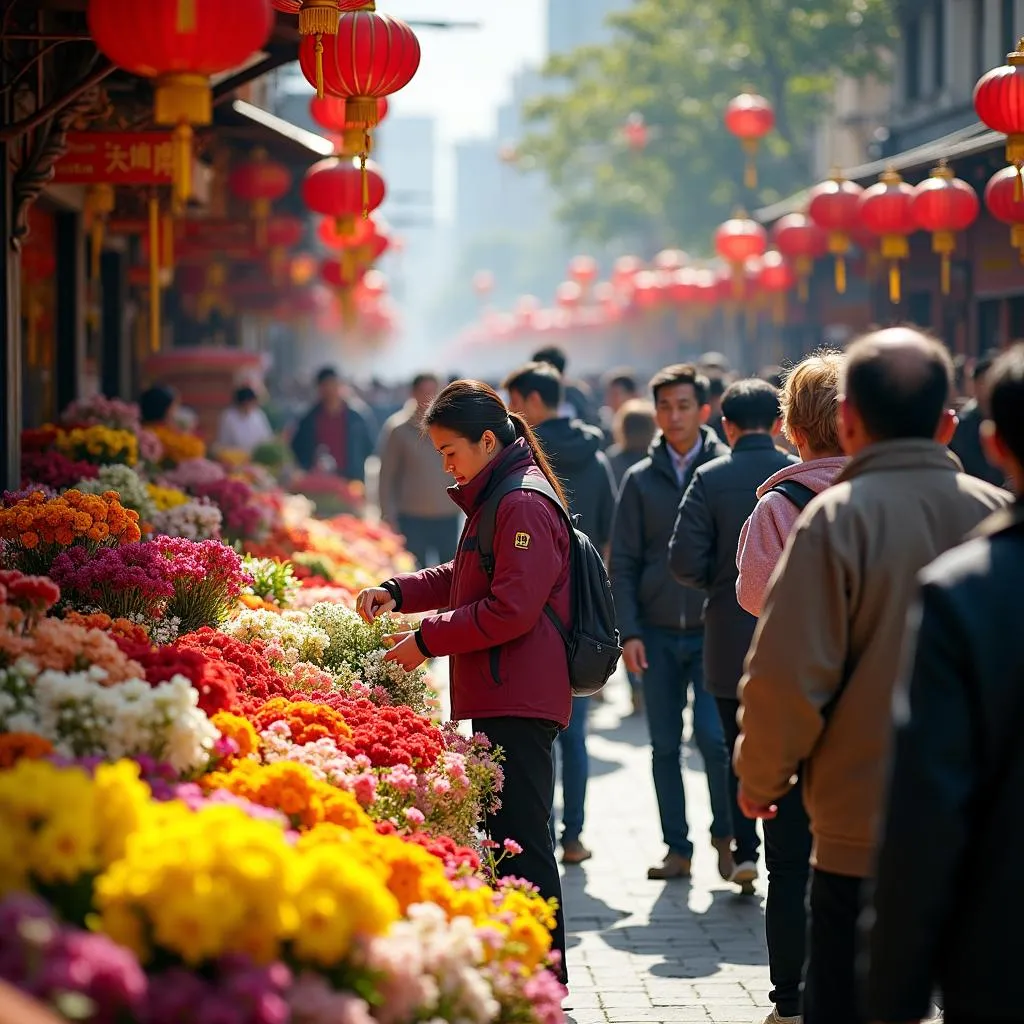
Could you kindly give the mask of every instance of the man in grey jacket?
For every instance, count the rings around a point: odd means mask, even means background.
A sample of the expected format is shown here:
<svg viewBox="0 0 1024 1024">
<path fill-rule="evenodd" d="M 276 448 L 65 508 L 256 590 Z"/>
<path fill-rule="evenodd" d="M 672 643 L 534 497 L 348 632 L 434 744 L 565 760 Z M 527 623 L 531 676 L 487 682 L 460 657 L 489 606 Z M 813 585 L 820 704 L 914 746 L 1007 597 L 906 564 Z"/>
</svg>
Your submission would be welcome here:
<svg viewBox="0 0 1024 1024">
<path fill-rule="evenodd" d="M 660 436 L 651 447 L 650 456 L 633 466 L 624 477 L 613 523 L 610 570 L 619 629 L 624 641 L 624 659 L 627 670 L 643 677 L 644 702 L 652 744 L 652 767 L 663 835 L 668 852 L 662 864 L 648 870 L 649 879 L 688 877 L 694 847 L 688 834 L 684 789 L 680 763 L 684 714 L 692 688 L 695 739 L 704 760 L 713 811 L 712 840 L 719 857 L 719 871 L 726 880 L 733 874 L 731 797 L 728 788 L 728 753 L 715 702 L 703 686 L 703 592 L 678 585 L 668 565 L 668 547 L 679 502 L 698 467 L 730 451 L 704 423 L 709 413 L 707 379 L 692 366 L 680 364 L 662 369 L 651 382 Z"/>
<path fill-rule="evenodd" d="M 741 529 L 757 503 L 756 489 L 769 477 L 797 460 L 777 450 L 772 439 L 780 420 L 778 389 L 761 379 L 748 379 L 729 385 L 722 398 L 723 428 L 732 452 L 697 468 L 680 505 L 669 549 L 670 569 L 679 583 L 709 592 L 705 611 L 704 684 L 715 699 L 722 721 L 727 747 L 731 753 L 739 733 L 737 689 L 742 676 L 744 659 L 756 626 L 756 619 L 740 607 L 736 598 L 736 553 Z M 730 765 L 730 788 L 733 800 L 736 870 L 731 880 L 748 891 L 756 878 L 759 843 L 755 823 L 741 815 L 736 801 L 737 779 Z"/>
</svg>

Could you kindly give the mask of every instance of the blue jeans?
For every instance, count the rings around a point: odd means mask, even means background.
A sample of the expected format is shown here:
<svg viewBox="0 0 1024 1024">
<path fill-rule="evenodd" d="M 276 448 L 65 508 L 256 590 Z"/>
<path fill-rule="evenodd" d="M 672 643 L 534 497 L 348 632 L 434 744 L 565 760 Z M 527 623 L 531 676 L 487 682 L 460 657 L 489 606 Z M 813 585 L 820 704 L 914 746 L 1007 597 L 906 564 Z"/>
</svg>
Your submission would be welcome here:
<svg viewBox="0 0 1024 1024">
<path fill-rule="evenodd" d="M 651 628 L 645 630 L 643 637 L 649 667 L 643 677 L 645 708 L 651 738 L 653 775 L 664 841 L 672 852 L 691 859 L 693 852 L 686 816 L 686 806 L 681 764 L 683 716 L 692 689 L 694 739 L 703 759 L 712 810 L 711 838 L 727 838 L 733 835 L 732 804 L 728 783 L 729 755 L 715 699 L 703 687 L 703 634 Z"/>
<path fill-rule="evenodd" d="M 570 723 L 567 728 L 559 733 L 555 747 L 556 759 L 561 765 L 563 831 L 561 839 L 562 843 L 579 840 L 584 826 L 586 793 L 589 774 L 589 759 L 586 744 L 589 699 L 585 697 L 573 697 Z M 553 842 L 555 842 L 555 815 L 552 809 L 550 828 Z"/>
</svg>

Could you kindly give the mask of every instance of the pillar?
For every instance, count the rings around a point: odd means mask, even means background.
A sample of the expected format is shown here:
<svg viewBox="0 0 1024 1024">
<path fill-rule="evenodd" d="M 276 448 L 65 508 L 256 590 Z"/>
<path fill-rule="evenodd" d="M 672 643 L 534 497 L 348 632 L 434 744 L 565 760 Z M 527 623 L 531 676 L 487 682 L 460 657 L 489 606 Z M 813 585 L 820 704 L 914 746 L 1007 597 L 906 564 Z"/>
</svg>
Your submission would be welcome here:
<svg viewBox="0 0 1024 1024">
<path fill-rule="evenodd" d="M 106 250 L 102 253 L 100 267 L 101 309 L 101 353 L 100 357 L 101 387 L 103 395 L 129 400 L 131 396 L 130 380 L 132 352 L 127 326 L 127 313 L 128 296 L 124 254 L 119 251 Z"/>
<path fill-rule="evenodd" d="M 81 217 L 77 212 L 60 212 L 55 219 L 55 240 L 57 267 L 56 290 L 56 389 L 58 412 L 79 396 L 85 357 L 84 278 L 84 264 L 85 248 Z"/>
<path fill-rule="evenodd" d="M 0 141 L 0 274 L 0 325 L 4 346 L 4 354 L 0 364 L 0 488 L 17 489 L 20 485 L 20 434 L 22 423 L 22 340 L 20 306 L 20 260 L 13 243 L 15 215 L 14 206 L 11 143 Z M 0 123 L 10 123 L 10 93 L 5 91 L 0 99 Z"/>
</svg>

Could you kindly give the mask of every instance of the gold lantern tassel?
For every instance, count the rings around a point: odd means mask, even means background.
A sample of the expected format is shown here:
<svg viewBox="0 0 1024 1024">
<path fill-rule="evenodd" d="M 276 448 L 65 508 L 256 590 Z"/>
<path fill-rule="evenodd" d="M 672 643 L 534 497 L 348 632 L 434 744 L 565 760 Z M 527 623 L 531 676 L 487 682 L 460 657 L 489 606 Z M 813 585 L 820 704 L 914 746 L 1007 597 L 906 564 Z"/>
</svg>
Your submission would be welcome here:
<svg viewBox="0 0 1024 1024">
<path fill-rule="evenodd" d="M 324 84 L 324 79 L 323 58 L 324 48 L 322 34 L 317 32 L 315 42 L 315 66 L 316 88 L 317 98 L 323 99 L 325 95 Z"/>
<path fill-rule="evenodd" d="M 187 203 L 192 193 L 192 149 L 194 133 L 190 124 L 182 121 L 177 124 L 173 131 L 174 163 L 174 196 L 175 208 L 181 210 Z"/>
<path fill-rule="evenodd" d="M 941 291 L 942 295 L 949 295 L 951 290 L 951 256 L 955 250 L 956 242 L 955 235 L 948 231 L 941 231 L 933 234 L 932 250 L 940 256 Z"/>
<path fill-rule="evenodd" d="M 165 212 L 162 217 L 161 232 L 161 260 L 162 268 L 168 272 L 173 270 L 175 261 L 174 242 L 174 218 L 169 212 Z"/>
<path fill-rule="evenodd" d="M 370 200 L 369 187 L 367 168 L 367 147 L 364 141 L 364 147 L 363 151 L 360 155 L 360 165 L 362 190 L 363 218 L 366 221 L 369 217 L 369 204 Z M 369 134 L 367 131 L 366 135 L 368 139 Z"/>
<path fill-rule="evenodd" d="M 1024 201 L 1024 178 L 1022 178 L 1022 166 L 1020 162 L 1014 165 L 1016 171 L 1014 185 L 1014 201 L 1018 203 Z"/>
<path fill-rule="evenodd" d="M 845 294 L 847 286 L 846 261 L 844 255 L 837 255 L 835 258 L 835 285 L 837 293 L 841 294 Z"/>
<path fill-rule="evenodd" d="M 894 261 L 890 264 L 889 271 L 889 291 L 890 301 L 894 304 L 898 304 L 901 300 L 901 284 L 899 264 Z"/>
<path fill-rule="evenodd" d="M 758 185 L 758 179 L 755 158 L 758 147 L 757 140 L 751 139 L 743 140 L 743 148 L 747 156 L 744 177 L 744 182 L 746 189 L 751 190 L 756 189 Z"/>
<path fill-rule="evenodd" d="M 159 242 L 160 218 L 159 199 L 151 197 L 148 204 L 149 220 L 149 262 L 150 278 L 149 282 L 150 300 L 150 316 L 149 331 L 150 349 L 153 354 L 159 353 L 160 347 L 160 256 Z"/>
<path fill-rule="evenodd" d="M 941 291 L 943 295 L 948 296 L 951 290 L 951 262 L 949 256 L 944 254 L 941 258 Z"/>
<path fill-rule="evenodd" d="M 899 261 L 909 256 L 909 243 L 907 237 L 903 235 L 883 235 L 881 241 L 881 254 L 882 258 L 890 261 L 889 272 L 889 289 L 890 299 L 893 304 L 898 304 L 901 300 L 901 287 Z"/>
</svg>

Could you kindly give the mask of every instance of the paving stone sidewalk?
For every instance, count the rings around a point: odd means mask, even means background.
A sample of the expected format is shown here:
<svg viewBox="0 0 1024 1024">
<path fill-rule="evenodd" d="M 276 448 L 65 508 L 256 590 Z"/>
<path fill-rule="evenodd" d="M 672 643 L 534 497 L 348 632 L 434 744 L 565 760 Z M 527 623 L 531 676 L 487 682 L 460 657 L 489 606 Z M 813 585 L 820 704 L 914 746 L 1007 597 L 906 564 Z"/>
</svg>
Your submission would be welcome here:
<svg viewBox="0 0 1024 1024">
<path fill-rule="evenodd" d="M 628 697 L 625 684 L 613 679 L 607 703 L 592 706 L 590 732 L 591 774 L 584 839 L 595 854 L 591 862 L 565 870 L 563 881 L 569 939 L 570 1021 L 576 1024 L 674 1024 L 751 1024 L 762 1021 L 771 1009 L 763 913 L 765 883 L 762 876 L 756 897 L 745 898 L 719 879 L 709 838 L 710 812 L 707 789 L 696 749 L 687 744 L 685 779 L 689 825 L 695 850 L 692 881 L 648 882 L 645 870 L 663 857 L 645 720 L 627 717 Z"/>
</svg>

